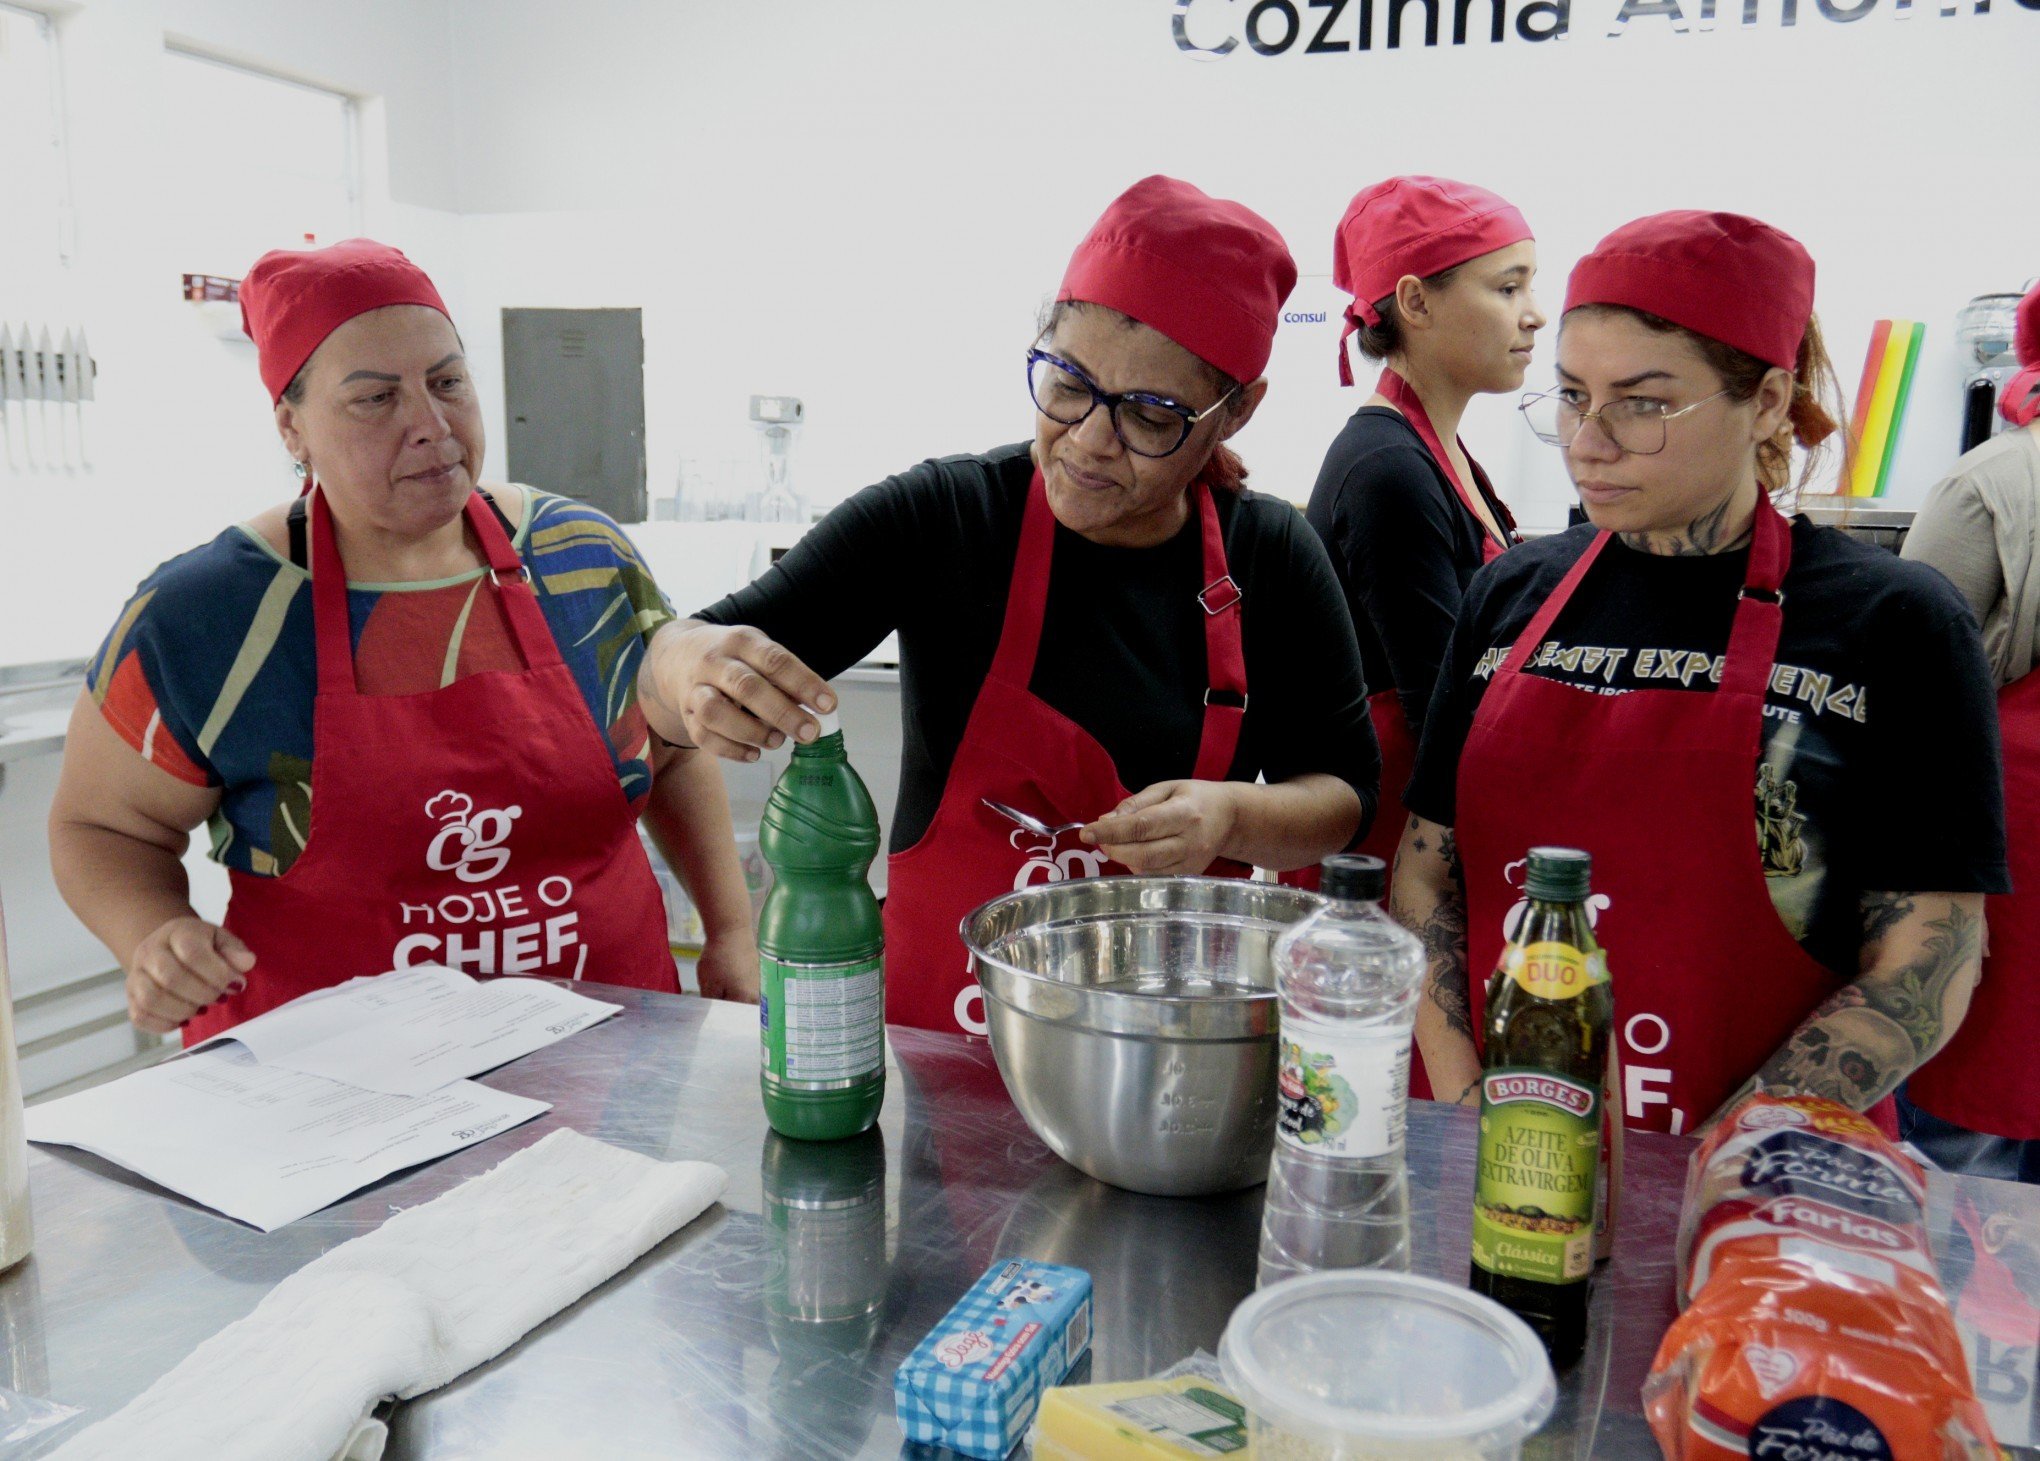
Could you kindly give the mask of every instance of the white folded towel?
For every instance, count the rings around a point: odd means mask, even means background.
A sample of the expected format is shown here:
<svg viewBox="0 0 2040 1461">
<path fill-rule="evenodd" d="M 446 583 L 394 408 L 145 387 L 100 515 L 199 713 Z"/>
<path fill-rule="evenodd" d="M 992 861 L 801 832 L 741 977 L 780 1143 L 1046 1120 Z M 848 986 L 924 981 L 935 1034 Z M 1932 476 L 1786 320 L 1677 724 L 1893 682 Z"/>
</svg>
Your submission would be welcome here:
<svg viewBox="0 0 2040 1461">
<path fill-rule="evenodd" d="M 144 1455 L 159 1461 L 327 1461 L 339 1454 L 373 1456 L 381 1448 L 364 1433 L 364 1417 L 385 1396 L 410 1397 L 435 1389 L 506 1349 L 530 1329 L 607 1280 L 715 1202 L 728 1182 L 724 1170 L 702 1162 L 659 1162 L 562 1129 L 439 1198 L 391 1217 L 379 1230 L 338 1246 L 277 1285 L 249 1316 L 221 1330 L 130 1404 L 66 1444 L 51 1461 L 125 1461 Z"/>
</svg>

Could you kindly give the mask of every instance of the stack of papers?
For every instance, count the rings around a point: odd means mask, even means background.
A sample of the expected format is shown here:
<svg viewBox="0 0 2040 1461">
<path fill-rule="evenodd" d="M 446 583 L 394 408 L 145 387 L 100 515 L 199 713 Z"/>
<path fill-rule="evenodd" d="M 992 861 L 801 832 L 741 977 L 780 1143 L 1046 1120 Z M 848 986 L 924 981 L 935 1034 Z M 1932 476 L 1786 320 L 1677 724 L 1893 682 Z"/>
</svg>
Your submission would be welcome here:
<svg viewBox="0 0 2040 1461">
<path fill-rule="evenodd" d="M 354 981 L 303 997 L 161 1064 L 102 1086 L 28 1109 L 29 1139 L 84 1149 L 266 1232 L 312 1213 L 393 1172 L 474 1144 L 551 1109 L 548 1103 L 487 1088 L 467 1079 L 614 1016 L 619 1008 L 537 980 L 510 978 L 481 983 L 448 968 L 424 967 Z"/>
</svg>

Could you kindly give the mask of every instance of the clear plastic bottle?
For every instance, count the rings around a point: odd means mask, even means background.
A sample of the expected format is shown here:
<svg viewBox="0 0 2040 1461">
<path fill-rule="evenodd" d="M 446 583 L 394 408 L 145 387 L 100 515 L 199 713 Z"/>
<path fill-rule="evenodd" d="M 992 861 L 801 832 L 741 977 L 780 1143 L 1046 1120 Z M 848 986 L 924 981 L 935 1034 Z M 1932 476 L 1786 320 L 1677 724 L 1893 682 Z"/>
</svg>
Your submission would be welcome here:
<svg viewBox="0 0 2040 1461">
<path fill-rule="evenodd" d="M 1286 931 L 1273 950 L 1282 1020 L 1278 1132 L 1266 1194 L 1259 1257 L 1259 1283 L 1264 1286 L 1294 1275 L 1330 1268 L 1409 1268 L 1409 1212 L 1404 1147 L 1411 1040 L 1425 960 L 1420 942 L 1382 909 L 1388 870 L 1379 858 L 1343 854 L 1323 861 L 1321 889 L 1329 904 Z"/>
</svg>

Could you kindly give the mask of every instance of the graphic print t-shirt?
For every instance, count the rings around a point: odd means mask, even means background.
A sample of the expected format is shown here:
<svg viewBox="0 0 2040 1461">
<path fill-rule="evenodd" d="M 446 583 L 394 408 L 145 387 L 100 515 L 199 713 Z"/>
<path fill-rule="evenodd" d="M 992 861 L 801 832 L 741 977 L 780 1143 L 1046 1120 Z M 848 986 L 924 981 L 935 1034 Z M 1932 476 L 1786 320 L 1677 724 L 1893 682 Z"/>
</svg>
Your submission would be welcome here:
<svg viewBox="0 0 2040 1461">
<path fill-rule="evenodd" d="M 1864 891 L 2002 892 L 2008 890 L 1994 687 L 1973 618 L 1955 590 L 1939 575 L 1829 529 L 1794 519 L 1792 562 L 1783 587 L 1784 627 L 1767 695 L 1765 734 L 1751 792 L 1757 842 L 1773 906 L 1807 952 L 1846 980 L 1855 978 L 1861 937 L 1859 901 Z M 1646 688 L 1707 692 L 1718 682 L 1748 552 L 1686 558 L 1641 554 L 1612 539 L 1531 659 L 1528 672 L 1606 695 Z M 1406 804 L 1415 815 L 1453 826 L 1459 758 L 1481 699 L 1522 630 L 1595 536 L 1589 526 L 1518 547 L 1482 571 L 1470 586 L 1431 708 Z M 1677 775 L 1676 759 L 1668 755 L 1663 774 Z"/>
<path fill-rule="evenodd" d="M 305 844 L 310 827 L 316 663 L 309 573 L 286 560 L 251 527 L 238 526 L 157 568 L 139 587 L 88 667 L 88 686 L 108 724 L 153 765 L 194 786 L 221 788 L 211 827 L 212 858 L 231 869 L 264 877 L 286 873 Z M 652 787 L 650 732 L 636 698 L 637 671 L 646 642 L 673 614 L 629 539 L 606 514 L 571 499 L 527 489 L 513 544 L 529 569 L 548 625 L 609 748 L 622 792 L 640 806 Z M 348 584 L 357 687 L 365 695 L 402 695 L 434 690 L 470 674 L 523 667 L 508 620 L 480 569 L 438 583 Z M 492 488 L 499 503 L 511 510 L 519 489 Z"/>
</svg>

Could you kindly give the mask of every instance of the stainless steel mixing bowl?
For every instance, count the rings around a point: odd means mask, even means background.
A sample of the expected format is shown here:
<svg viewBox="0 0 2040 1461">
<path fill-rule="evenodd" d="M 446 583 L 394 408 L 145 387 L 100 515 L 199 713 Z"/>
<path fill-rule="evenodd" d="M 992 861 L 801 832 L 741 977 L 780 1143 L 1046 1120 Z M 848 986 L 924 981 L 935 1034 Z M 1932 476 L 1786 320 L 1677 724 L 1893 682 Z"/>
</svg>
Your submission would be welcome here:
<svg viewBox="0 0 2040 1461">
<path fill-rule="evenodd" d="M 1277 885 L 1228 879 L 1119 877 L 1072 880 L 1032 887 L 987 903 L 965 918 L 960 929 L 983 994 L 991 1044 L 1008 1091 L 1035 1133 L 1067 1162 L 1098 1179 L 1145 1194 L 1194 1195 L 1238 1190 L 1265 1181 L 1274 1137 L 1278 1015 L 1271 952 L 1279 932 L 1322 904 L 1317 895 Z"/>
</svg>

